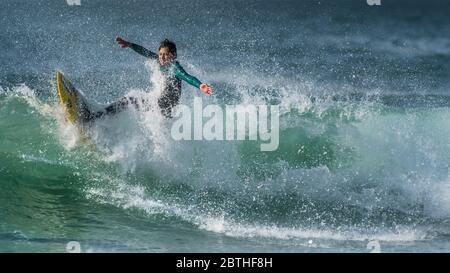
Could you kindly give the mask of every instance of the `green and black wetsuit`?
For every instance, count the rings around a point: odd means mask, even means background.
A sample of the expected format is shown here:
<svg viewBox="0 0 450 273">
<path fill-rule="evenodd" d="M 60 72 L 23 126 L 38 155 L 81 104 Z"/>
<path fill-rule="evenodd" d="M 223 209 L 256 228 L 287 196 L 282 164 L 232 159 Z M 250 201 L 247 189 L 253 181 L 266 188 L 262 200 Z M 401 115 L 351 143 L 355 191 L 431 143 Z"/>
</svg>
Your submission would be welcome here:
<svg viewBox="0 0 450 273">
<path fill-rule="evenodd" d="M 181 96 L 181 92 L 182 80 L 183 80 L 195 87 L 199 89 L 201 82 L 195 77 L 187 73 L 177 61 L 176 61 L 166 66 L 160 65 L 160 70 L 165 79 L 163 89 L 158 100 L 158 104 L 163 115 L 167 117 L 171 117 L 171 109 L 178 104 Z M 138 108 L 139 104 L 136 98 L 126 97 L 108 106 L 105 111 L 101 112 L 96 115 L 98 117 L 104 114 L 113 114 L 127 107 L 130 103 Z M 159 55 L 137 44 L 131 43 L 129 47 L 144 57 L 157 60 Z"/>
</svg>

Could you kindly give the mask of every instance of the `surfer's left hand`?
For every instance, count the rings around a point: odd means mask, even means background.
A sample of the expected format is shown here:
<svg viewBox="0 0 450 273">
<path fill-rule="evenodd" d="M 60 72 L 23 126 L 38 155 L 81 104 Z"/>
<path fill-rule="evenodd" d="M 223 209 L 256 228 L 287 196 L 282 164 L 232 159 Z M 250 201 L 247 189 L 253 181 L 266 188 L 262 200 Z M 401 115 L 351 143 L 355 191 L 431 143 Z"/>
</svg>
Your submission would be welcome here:
<svg viewBox="0 0 450 273">
<path fill-rule="evenodd" d="M 205 83 L 202 83 L 199 88 L 200 88 L 200 90 L 206 94 L 211 95 L 213 91 L 213 89 Z"/>
</svg>

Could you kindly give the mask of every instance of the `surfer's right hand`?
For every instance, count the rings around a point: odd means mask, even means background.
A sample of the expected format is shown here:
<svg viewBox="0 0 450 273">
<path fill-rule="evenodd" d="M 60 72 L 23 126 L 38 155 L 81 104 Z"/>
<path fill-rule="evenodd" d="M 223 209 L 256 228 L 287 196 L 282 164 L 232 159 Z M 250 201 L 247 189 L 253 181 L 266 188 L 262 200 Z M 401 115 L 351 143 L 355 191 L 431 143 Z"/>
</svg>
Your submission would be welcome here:
<svg viewBox="0 0 450 273">
<path fill-rule="evenodd" d="M 116 37 L 116 41 L 122 48 L 126 48 L 129 47 L 131 43 L 127 41 L 126 41 L 119 36 Z"/>
</svg>

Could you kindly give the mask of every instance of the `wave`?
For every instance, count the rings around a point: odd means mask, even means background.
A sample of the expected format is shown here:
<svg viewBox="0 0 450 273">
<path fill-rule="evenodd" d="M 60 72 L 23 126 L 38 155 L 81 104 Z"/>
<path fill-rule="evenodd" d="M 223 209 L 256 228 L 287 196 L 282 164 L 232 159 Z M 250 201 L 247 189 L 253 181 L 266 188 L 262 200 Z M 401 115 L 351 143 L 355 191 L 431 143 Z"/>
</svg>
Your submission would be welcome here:
<svg viewBox="0 0 450 273">
<path fill-rule="evenodd" d="M 114 117 L 101 120 L 92 128 L 87 141 L 80 136 L 76 128 L 65 122 L 63 112 L 54 96 L 42 98 L 32 89 L 24 85 L 0 91 L 0 149 L 2 168 L 1 180 L 17 182 L 16 176 L 27 177 L 28 180 L 49 181 L 55 176 L 68 181 L 64 184 L 87 199 L 120 207 L 126 210 L 141 210 L 149 214 L 176 218 L 205 230 L 235 236 L 282 238 L 317 238 L 337 240 L 420 240 L 428 237 L 427 226 L 444 224 L 450 216 L 448 192 L 450 181 L 449 107 L 406 107 L 386 104 L 378 98 L 362 97 L 311 96 L 307 91 L 308 83 L 302 85 L 306 92 L 270 91 L 277 83 L 261 85 L 255 90 L 245 85 L 246 79 L 236 81 L 238 97 L 233 98 L 231 93 L 217 97 L 213 102 L 277 102 L 281 105 L 279 149 L 273 152 L 260 152 L 258 141 L 174 141 L 169 134 L 170 122 L 158 117 L 157 111 L 141 112 L 130 109 Z M 146 93 L 141 90 L 131 90 L 128 95 L 154 97 L 154 92 Z M 8 191 L 16 192 L 15 184 L 10 182 Z M 193 96 L 185 95 L 184 100 L 189 104 Z M 28 185 L 41 189 L 38 182 Z"/>
</svg>

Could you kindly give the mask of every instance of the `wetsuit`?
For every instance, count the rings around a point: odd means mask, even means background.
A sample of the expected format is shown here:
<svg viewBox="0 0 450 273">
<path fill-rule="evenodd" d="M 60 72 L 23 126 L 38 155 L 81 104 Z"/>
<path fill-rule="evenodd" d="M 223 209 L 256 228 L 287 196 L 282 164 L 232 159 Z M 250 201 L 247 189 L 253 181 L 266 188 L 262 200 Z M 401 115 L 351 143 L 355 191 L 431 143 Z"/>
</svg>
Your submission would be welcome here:
<svg viewBox="0 0 450 273">
<path fill-rule="evenodd" d="M 159 98 L 158 99 L 158 104 L 163 115 L 167 117 L 171 117 L 171 109 L 178 104 L 181 96 L 181 84 L 183 80 L 195 87 L 199 88 L 201 82 L 195 77 L 188 74 L 177 61 L 176 61 L 166 66 L 160 65 L 160 70 L 165 79 L 163 89 Z M 105 108 L 105 111 L 99 112 L 95 114 L 96 118 L 103 116 L 105 114 L 113 114 L 127 107 L 130 103 L 139 109 L 139 103 L 137 99 L 132 97 L 125 97 Z M 151 59 L 157 60 L 159 55 L 139 45 L 132 43 L 131 42 L 129 47 L 141 55 Z M 144 105 L 145 102 L 142 98 L 141 101 Z"/>
</svg>

